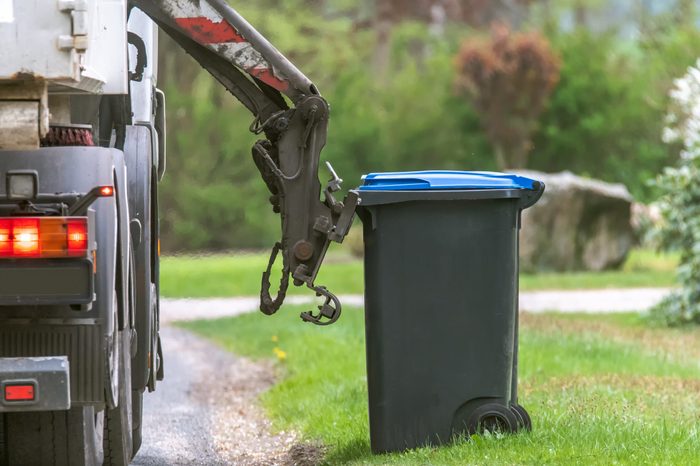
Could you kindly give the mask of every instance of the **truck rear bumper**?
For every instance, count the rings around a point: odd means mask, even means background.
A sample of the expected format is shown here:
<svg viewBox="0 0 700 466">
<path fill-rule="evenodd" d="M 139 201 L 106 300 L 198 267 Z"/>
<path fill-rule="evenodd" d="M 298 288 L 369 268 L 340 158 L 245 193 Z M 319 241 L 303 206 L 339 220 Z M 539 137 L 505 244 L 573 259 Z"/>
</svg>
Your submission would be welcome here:
<svg viewBox="0 0 700 466">
<path fill-rule="evenodd" d="M 0 358 L 0 412 L 33 411 L 66 410 L 70 408 L 69 362 L 66 356 L 48 357 Z"/>
<path fill-rule="evenodd" d="M 93 263 L 88 259 L 81 260 L 49 259 L 47 260 L 14 260 L 0 261 L 0 305 L 42 305 L 65 304 L 90 304 L 94 299 Z"/>
</svg>

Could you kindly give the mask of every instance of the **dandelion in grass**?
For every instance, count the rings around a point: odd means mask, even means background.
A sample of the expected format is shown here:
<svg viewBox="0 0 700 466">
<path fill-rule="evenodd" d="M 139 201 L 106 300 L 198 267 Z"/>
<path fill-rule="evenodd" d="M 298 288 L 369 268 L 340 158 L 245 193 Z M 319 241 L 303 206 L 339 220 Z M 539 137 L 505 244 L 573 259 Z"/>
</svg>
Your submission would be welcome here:
<svg viewBox="0 0 700 466">
<path fill-rule="evenodd" d="M 287 357 L 287 353 L 280 348 L 279 347 L 275 347 L 273 350 L 273 352 L 277 358 L 281 361 L 285 360 Z"/>
</svg>

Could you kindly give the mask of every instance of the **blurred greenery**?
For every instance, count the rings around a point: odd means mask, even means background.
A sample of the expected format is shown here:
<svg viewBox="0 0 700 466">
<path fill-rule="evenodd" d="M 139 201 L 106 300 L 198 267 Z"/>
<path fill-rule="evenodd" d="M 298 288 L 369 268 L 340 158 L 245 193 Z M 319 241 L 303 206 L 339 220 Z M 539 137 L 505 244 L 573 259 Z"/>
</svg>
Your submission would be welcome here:
<svg viewBox="0 0 700 466">
<path fill-rule="evenodd" d="M 267 264 L 268 254 L 248 252 L 235 254 L 197 255 L 186 255 L 163 257 L 161 261 L 161 291 L 163 296 L 172 298 L 185 297 L 209 297 L 254 296 L 259 294 L 261 274 Z M 633 250 L 621 270 L 600 272 L 592 272 L 520 274 L 520 289 L 524 291 L 541 290 L 653 287 L 672 286 L 675 280 L 675 269 L 678 263 L 678 255 L 674 253 L 662 254 L 649 250 Z M 316 281 L 326 286 L 336 294 L 362 294 L 364 290 L 363 262 L 345 251 L 334 250 L 329 253 Z M 289 294 L 309 294 L 309 289 L 290 286 Z M 279 277 L 275 268 L 271 280 L 274 287 Z"/>
<path fill-rule="evenodd" d="M 657 42 L 623 43 L 612 34 L 596 35 L 583 29 L 570 34 L 558 34 L 553 40 L 562 57 L 561 80 L 542 119 L 540 130 L 535 139 L 534 153 L 531 159 L 532 168 L 544 171 L 570 170 L 578 174 L 624 183 L 639 201 L 652 201 L 657 193 L 649 183 L 670 162 L 677 158 L 678 151 L 661 140 L 665 113 L 669 103 L 667 93 L 674 78 L 684 73 L 685 69 L 694 62 L 700 48 L 700 34 L 692 30 L 681 30 L 659 37 Z"/>
<path fill-rule="evenodd" d="M 454 94 L 453 58 L 463 38 L 488 32 L 459 22 L 449 23 L 441 34 L 435 34 L 427 24 L 407 19 L 394 25 L 390 39 L 390 54 L 383 73 L 374 66 L 377 35 L 372 25 L 373 1 L 261 1 L 234 6 L 312 79 L 332 106 L 332 115 L 323 158 L 331 161 L 349 189 L 358 185 L 362 174 L 372 171 L 431 169 L 491 170 L 496 168 L 492 150 L 469 103 Z M 548 171 L 568 169 L 583 175 L 625 183 L 638 200 L 651 201 L 657 193 L 647 182 L 676 160 L 678 151 L 661 143 L 661 134 L 672 78 L 680 75 L 695 61 L 700 45 L 700 34 L 691 21 L 652 29 L 634 38 L 611 32 L 588 31 L 584 28 L 567 29 L 540 18 L 542 9 L 533 9 L 533 16 L 522 28 L 542 27 L 562 61 L 562 78 L 539 122 L 530 168 Z M 247 131 L 253 117 L 188 56 L 164 36 L 161 42 L 159 84 L 168 97 L 168 168 L 161 190 L 163 250 L 168 251 L 206 251 L 269 247 L 279 235 L 279 221 L 268 204 L 268 194 L 250 157 L 250 147 L 256 138 Z M 571 8 L 566 1 L 555 2 L 560 10 Z"/>
</svg>

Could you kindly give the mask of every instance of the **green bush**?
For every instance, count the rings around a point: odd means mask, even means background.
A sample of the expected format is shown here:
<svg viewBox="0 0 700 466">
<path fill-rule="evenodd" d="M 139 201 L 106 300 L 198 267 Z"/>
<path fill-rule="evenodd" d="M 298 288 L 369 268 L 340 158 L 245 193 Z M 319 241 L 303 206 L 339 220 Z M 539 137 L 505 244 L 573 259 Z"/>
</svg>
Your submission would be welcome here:
<svg viewBox="0 0 700 466">
<path fill-rule="evenodd" d="M 658 203 L 664 220 L 658 232 L 661 247 L 667 250 L 680 250 L 680 264 L 677 272 L 680 289 L 668 297 L 652 311 L 653 315 L 669 324 L 695 323 L 700 325 L 700 136 L 698 129 L 700 122 L 700 68 L 690 68 L 685 76 L 677 81 L 671 93 L 674 105 L 667 119 L 669 126 L 664 132 L 665 140 L 682 143 L 681 161 L 678 167 L 666 169 L 655 183 L 663 194 Z"/>
<path fill-rule="evenodd" d="M 665 221 L 660 232 L 662 247 L 668 250 L 680 250 L 680 264 L 677 271 L 677 276 L 681 287 L 666 298 L 652 310 L 652 316 L 670 325 L 689 323 L 700 324 L 700 168 L 698 164 L 700 160 L 697 157 L 683 162 L 679 168 L 668 168 L 658 179 L 657 184 L 664 194 L 659 203 Z"/>
<path fill-rule="evenodd" d="M 547 171 L 571 170 L 576 173 L 627 185 L 637 200 L 651 201 L 657 193 L 649 183 L 663 168 L 677 159 L 677 151 L 662 142 L 661 137 L 668 101 L 667 92 L 671 84 L 671 77 L 681 74 L 685 68 L 693 63 L 700 47 L 700 35 L 696 32 L 676 31 L 653 41 L 625 45 L 615 35 L 595 35 L 582 29 L 570 34 L 557 35 L 553 41 L 562 58 L 561 80 L 542 119 L 531 159 L 532 168 Z"/>
</svg>

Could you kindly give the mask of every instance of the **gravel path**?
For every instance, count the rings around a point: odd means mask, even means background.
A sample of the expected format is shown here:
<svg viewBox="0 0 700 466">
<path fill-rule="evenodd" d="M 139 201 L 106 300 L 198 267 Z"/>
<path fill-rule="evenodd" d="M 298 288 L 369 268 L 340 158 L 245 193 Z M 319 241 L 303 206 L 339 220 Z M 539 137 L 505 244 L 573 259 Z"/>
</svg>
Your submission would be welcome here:
<svg viewBox="0 0 700 466">
<path fill-rule="evenodd" d="M 188 332 L 165 326 L 161 332 L 164 347 L 166 376 L 155 392 L 145 394 L 143 438 L 143 445 L 132 464 L 142 466 L 181 465 L 291 465 L 290 456 L 303 447 L 295 445 L 295 434 L 282 432 L 275 435 L 270 433 L 269 423 L 263 416 L 257 403 L 258 395 L 274 383 L 274 371 L 270 365 L 257 363 L 235 356 Z M 162 308 L 167 312 L 168 304 Z"/>
<path fill-rule="evenodd" d="M 630 289 L 570 290 L 562 291 L 537 291 L 520 293 L 520 311 L 537 312 L 553 311 L 566 312 L 592 312 L 596 313 L 644 311 L 656 304 L 672 290 L 668 288 L 634 288 Z M 259 297 L 238 297 L 232 298 L 162 299 L 163 307 L 161 314 L 161 321 L 207 319 L 238 315 L 242 313 L 256 311 L 259 303 Z M 359 295 L 346 295 L 339 297 L 344 306 L 363 306 L 363 297 Z M 313 302 L 313 298 L 302 296 L 287 297 L 286 304 L 309 304 Z"/>
<path fill-rule="evenodd" d="M 556 311 L 561 312 L 579 312 L 602 313 L 644 311 L 659 303 L 661 299 L 671 292 L 671 288 L 635 288 L 631 289 L 570 290 L 564 291 L 546 291 L 524 292 L 520 294 L 520 308 L 525 311 L 534 312 Z"/>
</svg>

